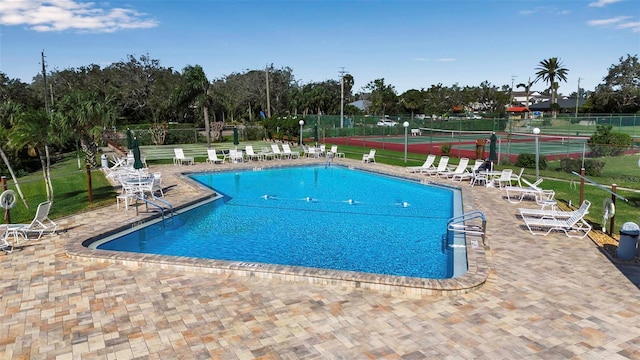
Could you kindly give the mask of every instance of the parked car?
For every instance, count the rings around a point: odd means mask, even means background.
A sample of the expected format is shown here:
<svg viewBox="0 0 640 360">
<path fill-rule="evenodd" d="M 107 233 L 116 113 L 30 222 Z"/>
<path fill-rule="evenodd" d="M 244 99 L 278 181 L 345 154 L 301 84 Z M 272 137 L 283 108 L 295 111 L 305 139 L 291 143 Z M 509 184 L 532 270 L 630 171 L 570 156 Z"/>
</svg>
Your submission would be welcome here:
<svg viewBox="0 0 640 360">
<path fill-rule="evenodd" d="M 387 119 L 380 119 L 377 123 L 376 125 L 379 126 L 385 126 L 392 127 L 397 125 L 398 123 L 395 121 Z"/>
</svg>

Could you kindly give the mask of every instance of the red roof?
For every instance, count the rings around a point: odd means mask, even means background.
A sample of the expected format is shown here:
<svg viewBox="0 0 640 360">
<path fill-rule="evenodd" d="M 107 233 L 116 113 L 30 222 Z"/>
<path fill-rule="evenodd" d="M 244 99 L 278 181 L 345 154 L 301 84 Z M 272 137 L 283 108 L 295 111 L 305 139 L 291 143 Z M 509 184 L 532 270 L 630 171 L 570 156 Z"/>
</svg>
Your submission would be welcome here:
<svg viewBox="0 0 640 360">
<path fill-rule="evenodd" d="M 528 111 L 527 107 L 511 107 L 507 109 L 507 112 L 526 112 Z"/>
</svg>

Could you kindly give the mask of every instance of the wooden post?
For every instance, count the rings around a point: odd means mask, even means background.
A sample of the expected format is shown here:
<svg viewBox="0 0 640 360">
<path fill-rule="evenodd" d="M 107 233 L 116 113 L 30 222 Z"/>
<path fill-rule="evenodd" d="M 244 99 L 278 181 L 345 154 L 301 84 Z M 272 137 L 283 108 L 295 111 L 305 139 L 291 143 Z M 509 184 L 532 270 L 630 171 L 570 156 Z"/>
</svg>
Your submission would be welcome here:
<svg viewBox="0 0 640 360">
<path fill-rule="evenodd" d="M 610 236 L 613 236 L 614 232 L 615 216 L 615 212 L 614 215 L 610 218 L 609 225 L 609 232 Z M 611 197 L 612 203 L 615 209 L 616 197 L 616 196 L 612 194 Z M 616 193 L 617 185 L 613 183 L 611 189 L 613 193 Z"/>
<path fill-rule="evenodd" d="M 585 182 L 584 178 L 585 174 L 585 168 L 581 168 L 580 172 L 581 178 L 580 188 L 579 197 L 579 202 L 578 206 L 581 206 L 583 201 L 584 201 L 584 190 Z"/>
<path fill-rule="evenodd" d="M 92 182 L 90 165 L 88 163 L 86 166 L 87 179 L 88 193 L 88 199 L 90 204 L 94 203 L 93 202 L 92 187 Z"/>
<path fill-rule="evenodd" d="M 9 209 L 5 209 L 4 214 L 5 224 L 11 224 L 10 211 Z M 0 181 L 1 181 L 2 191 L 7 191 L 6 176 L 1 176 Z"/>
</svg>

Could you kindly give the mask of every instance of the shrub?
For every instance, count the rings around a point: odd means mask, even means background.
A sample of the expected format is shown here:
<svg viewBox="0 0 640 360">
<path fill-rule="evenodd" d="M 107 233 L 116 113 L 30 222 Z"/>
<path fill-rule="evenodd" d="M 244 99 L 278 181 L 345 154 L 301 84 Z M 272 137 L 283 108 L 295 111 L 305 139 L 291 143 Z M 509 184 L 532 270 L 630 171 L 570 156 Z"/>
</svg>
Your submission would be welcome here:
<svg viewBox="0 0 640 360">
<path fill-rule="evenodd" d="M 616 156 L 621 155 L 624 151 L 632 145 L 632 138 L 629 134 L 614 132 L 612 130 L 612 125 L 598 125 L 596 131 L 588 141 L 591 152 L 591 156 L 595 157 L 606 156 Z"/>
<path fill-rule="evenodd" d="M 448 156 L 450 154 L 452 145 L 448 143 L 446 143 L 442 145 L 440 149 L 442 154 L 442 155 L 446 155 Z"/>
<path fill-rule="evenodd" d="M 584 159 L 585 176 L 601 176 L 604 165 L 604 162 L 599 160 L 591 159 Z M 582 166 L 582 159 L 574 159 L 566 158 L 560 160 L 560 164 L 561 170 L 568 173 L 575 172 L 579 174 Z"/>
<path fill-rule="evenodd" d="M 535 158 L 535 154 L 519 154 L 515 166 L 520 167 L 535 169 L 536 165 Z M 545 156 L 539 156 L 539 161 L 538 168 L 542 170 L 547 169 L 547 164 Z"/>
</svg>

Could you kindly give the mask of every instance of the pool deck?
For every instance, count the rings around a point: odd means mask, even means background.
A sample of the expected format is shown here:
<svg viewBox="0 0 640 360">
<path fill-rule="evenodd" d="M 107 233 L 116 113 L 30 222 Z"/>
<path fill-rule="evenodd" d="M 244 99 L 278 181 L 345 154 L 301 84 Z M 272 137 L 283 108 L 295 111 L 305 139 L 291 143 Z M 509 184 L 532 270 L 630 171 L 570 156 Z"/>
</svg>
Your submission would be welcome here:
<svg viewBox="0 0 640 360">
<path fill-rule="evenodd" d="M 351 287 L 339 282 L 327 284 L 238 275 L 233 272 L 212 273 L 193 267 L 162 265 L 145 266 L 142 262 L 114 258 L 102 259 L 78 252 L 78 244 L 88 238 L 142 221 L 150 215 L 111 206 L 56 220 L 60 232 L 22 244 L 10 254 L 0 254 L 1 273 L 0 294 L 0 359 L 158 359 L 162 358 L 267 359 L 383 358 L 394 359 L 467 358 L 490 359 L 640 359 L 640 272 L 636 265 L 622 266 L 609 260 L 589 238 L 575 239 L 559 234 L 532 236 L 515 215 L 518 206 L 505 201 L 500 190 L 441 180 L 442 184 L 462 186 L 465 210 L 476 209 L 485 212 L 488 222 L 487 246 L 477 250 L 473 279 L 466 279 L 469 288 L 428 295 Z M 179 173 L 238 167 L 264 167 L 274 163 L 308 163 L 325 161 L 304 159 L 257 162 L 239 165 L 152 166 L 152 171 L 161 171 L 167 200 L 179 206 L 209 195 L 208 191 L 185 180 Z M 339 159 L 335 162 L 379 171 L 407 175 L 403 168 Z"/>
</svg>

